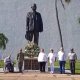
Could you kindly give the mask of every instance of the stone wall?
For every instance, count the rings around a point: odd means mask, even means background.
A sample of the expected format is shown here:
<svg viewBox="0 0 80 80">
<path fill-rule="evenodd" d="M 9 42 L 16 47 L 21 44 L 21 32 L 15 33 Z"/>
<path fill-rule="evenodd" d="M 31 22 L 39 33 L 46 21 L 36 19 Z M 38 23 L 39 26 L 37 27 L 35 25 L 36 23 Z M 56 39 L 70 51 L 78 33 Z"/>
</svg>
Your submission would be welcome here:
<svg viewBox="0 0 80 80">
<path fill-rule="evenodd" d="M 56 0 L 0 0 L 0 32 L 2 32 L 6 34 L 6 35 L 9 39 L 9 43 L 7 45 L 7 49 L 3 52 L 5 53 L 4 55 L 10 54 L 10 53 L 15 57 L 18 52 L 20 48 L 22 48 L 24 49 L 25 45 L 26 47 L 27 42 L 25 38 L 26 21 L 26 17 L 27 11 L 28 13 L 31 9 L 31 5 L 32 3 L 36 3 L 37 5 L 37 12 L 38 10 L 41 14 L 43 19 L 44 29 L 44 30 L 41 34 L 40 32 L 39 46 L 42 48 L 44 48 L 46 53 L 48 53 L 50 48 L 53 48 L 55 51 L 56 52 L 59 50 L 60 46 L 60 39 L 57 25 L 56 18 L 55 9 L 55 5 L 54 1 Z M 64 46 L 66 54 L 69 52 L 70 48 L 72 48 L 73 47 L 78 55 L 79 56 L 80 56 L 79 51 L 80 53 L 80 24 L 78 23 L 78 19 L 80 16 L 80 9 L 79 11 L 80 5 L 80 0 L 72 0 L 70 4 L 69 5 L 65 3 L 65 11 L 63 8 L 60 2 L 60 0 L 58 0 L 58 6 L 60 22 L 62 33 Z"/>
</svg>

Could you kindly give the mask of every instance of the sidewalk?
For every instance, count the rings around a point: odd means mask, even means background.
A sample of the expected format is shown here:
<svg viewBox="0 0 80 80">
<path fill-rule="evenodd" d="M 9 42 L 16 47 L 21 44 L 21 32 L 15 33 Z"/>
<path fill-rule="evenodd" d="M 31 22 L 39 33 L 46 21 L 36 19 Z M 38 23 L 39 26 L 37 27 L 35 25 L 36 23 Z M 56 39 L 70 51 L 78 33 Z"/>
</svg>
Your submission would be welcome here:
<svg viewBox="0 0 80 80">
<path fill-rule="evenodd" d="M 0 73 L 4 72 L 3 68 L 0 68 Z M 14 68 L 14 71 L 17 72 L 18 72 L 18 70 L 15 66 Z"/>
<path fill-rule="evenodd" d="M 55 73 L 59 73 L 59 68 L 57 66 L 54 70 Z M 18 70 L 15 66 L 14 68 L 14 72 L 18 72 Z M 70 73 L 70 70 L 65 70 L 65 73 Z M 0 72 L 4 72 L 2 67 L 1 69 L 0 67 Z M 29 71 L 31 71 L 30 69 Z M 36 71 L 35 69 L 34 71 Z M 25 69 L 25 71 L 26 71 L 26 70 Z M 27 69 L 27 71 L 28 71 L 28 70 Z"/>
<path fill-rule="evenodd" d="M 80 80 L 80 75 L 74 74 L 76 75 L 71 75 L 70 72 L 70 70 L 66 70 L 66 72 L 65 70 L 66 74 L 59 74 L 59 68 L 55 68 L 55 73 L 54 74 L 50 74 L 49 72 L 42 73 L 38 70 L 26 70 L 22 72 L 24 73 L 18 73 L 18 70 L 15 68 L 14 67 L 15 73 L 4 73 L 2 68 L 0 68 L 0 80 Z"/>
<path fill-rule="evenodd" d="M 66 74 L 56 74 L 58 73 L 54 74 L 50 74 L 49 72 L 45 73 L 41 73 L 38 71 L 27 71 L 29 72 L 25 71 L 22 73 L 0 73 L 0 80 L 80 80 L 80 75 L 76 75 Z"/>
</svg>

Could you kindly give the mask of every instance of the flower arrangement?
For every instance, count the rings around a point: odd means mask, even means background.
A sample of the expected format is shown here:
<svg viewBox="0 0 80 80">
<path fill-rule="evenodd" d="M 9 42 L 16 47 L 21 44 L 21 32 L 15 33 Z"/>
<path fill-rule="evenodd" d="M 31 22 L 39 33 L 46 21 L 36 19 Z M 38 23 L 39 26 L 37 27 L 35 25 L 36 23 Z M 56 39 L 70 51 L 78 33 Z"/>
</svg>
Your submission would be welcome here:
<svg viewBox="0 0 80 80">
<path fill-rule="evenodd" d="M 34 43 L 30 42 L 30 44 L 29 42 L 25 48 L 25 52 L 26 56 L 31 57 L 37 57 L 39 52 L 40 52 L 40 49 L 38 45 Z"/>
</svg>

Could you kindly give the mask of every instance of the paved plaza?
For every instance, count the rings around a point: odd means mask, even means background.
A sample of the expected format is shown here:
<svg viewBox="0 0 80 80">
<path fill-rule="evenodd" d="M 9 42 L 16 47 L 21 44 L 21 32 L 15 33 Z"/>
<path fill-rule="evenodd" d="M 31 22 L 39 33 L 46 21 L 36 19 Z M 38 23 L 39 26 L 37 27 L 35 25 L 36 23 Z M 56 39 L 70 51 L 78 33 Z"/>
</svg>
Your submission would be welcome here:
<svg viewBox="0 0 80 80">
<path fill-rule="evenodd" d="M 8 72 L 4 73 L 3 70 L 3 68 L 0 68 L 0 80 L 80 80 L 80 75 L 78 74 L 72 75 L 70 74 L 70 70 L 65 70 L 66 74 L 60 74 L 59 72 L 59 68 L 55 68 L 54 71 L 55 69 L 55 73 L 54 74 L 50 74 L 49 71 L 44 73 L 42 73 L 38 70 L 24 70 L 23 73 L 18 73 L 18 69 L 14 68 L 15 72 L 13 73 L 6 73 Z"/>
<path fill-rule="evenodd" d="M 68 74 L 58 74 L 60 73 L 50 74 L 49 72 L 45 73 L 41 73 L 38 71 L 25 71 L 22 73 L 17 73 L 19 72 L 11 73 L 5 73 L 1 72 L 0 75 L 0 80 L 80 80 L 80 75 L 78 74 L 74 75 Z"/>
</svg>

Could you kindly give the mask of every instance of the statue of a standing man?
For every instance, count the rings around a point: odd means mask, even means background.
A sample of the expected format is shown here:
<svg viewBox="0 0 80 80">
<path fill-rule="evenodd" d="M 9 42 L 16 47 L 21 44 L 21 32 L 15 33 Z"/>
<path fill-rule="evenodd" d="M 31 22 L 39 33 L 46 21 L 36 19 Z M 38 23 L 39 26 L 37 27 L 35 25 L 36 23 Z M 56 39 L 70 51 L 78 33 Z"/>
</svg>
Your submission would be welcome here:
<svg viewBox="0 0 80 80">
<path fill-rule="evenodd" d="M 26 19 L 26 33 L 25 37 L 29 42 L 33 41 L 34 43 L 38 45 L 39 37 L 39 32 L 42 32 L 43 30 L 43 23 L 42 18 L 40 13 L 36 11 L 37 7 L 35 3 L 31 6 L 32 11 L 30 12 L 28 12 Z"/>
</svg>

